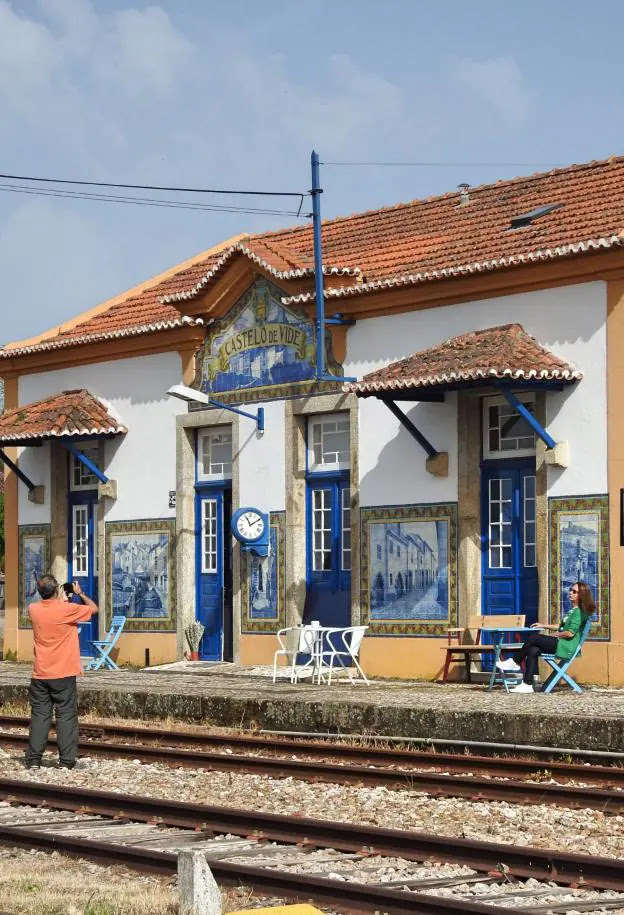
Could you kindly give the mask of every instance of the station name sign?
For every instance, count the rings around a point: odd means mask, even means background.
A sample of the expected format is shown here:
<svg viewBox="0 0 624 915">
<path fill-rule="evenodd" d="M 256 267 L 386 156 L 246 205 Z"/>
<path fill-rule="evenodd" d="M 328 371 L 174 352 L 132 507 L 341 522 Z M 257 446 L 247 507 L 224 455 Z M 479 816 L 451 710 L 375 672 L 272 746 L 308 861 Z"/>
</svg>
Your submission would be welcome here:
<svg viewBox="0 0 624 915">
<path fill-rule="evenodd" d="M 296 357 L 302 360 L 306 358 L 306 336 L 304 332 L 295 326 L 289 324 L 275 323 L 259 324 L 248 329 L 237 332 L 222 342 L 218 349 L 219 370 L 226 371 L 232 357 L 243 352 L 261 347 L 280 346 L 288 346 L 297 350 Z"/>
</svg>

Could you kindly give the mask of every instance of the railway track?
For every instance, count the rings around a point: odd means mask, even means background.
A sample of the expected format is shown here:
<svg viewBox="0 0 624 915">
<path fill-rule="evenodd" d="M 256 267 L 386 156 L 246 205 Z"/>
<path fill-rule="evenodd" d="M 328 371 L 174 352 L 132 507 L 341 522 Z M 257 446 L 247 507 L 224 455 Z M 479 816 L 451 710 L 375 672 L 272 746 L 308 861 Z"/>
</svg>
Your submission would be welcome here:
<svg viewBox="0 0 624 915">
<path fill-rule="evenodd" d="M 441 913 L 459 911 L 470 913 L 531 912 L 603 911 L 624 909 L 624 870 L 619 860 L 393 830 L 193 804 L 47 785 L 35 782 L 3 779 L 0 783 L 0 843 L 53 850 L 108 863 L 121 863 L 135 869 L 167 874 L 175 871 L 179 849 L 193 847 L 203 851 L 218 883 L 250 886 L 257 893 L 317 902 L 348 913 Z"/>
<path fill-rule="evenodd" d="M 558 784 L 487 777 L 472 774 L 471 759 L 465 763 L 466 775 L 454 775 L 445 772 L 392 767 L 380 768 L 355 764 L 310 760 L 289 757 L 229 754 L 202 750 L 159 746 L 137 743 L 118 743 L 83 738 L 78 747 L 82 755 L 127 759 L 190 768 L 253 774 L 278 778 L 290 777 L 307 781 L 321 781 L 345 785 L 370 786 L 419 791 L 432 796 L 459 797 L 475 801 L 489 800 L 521 804 L 546 804 L 577 809 L 594 809 L 610 815 L 624 813 L 624 790 L 613 788 Z M 26 749 L 28 739 L 26 733 L 0 732 L 0 745 Z"/>
<path fill-rule="evenodd" d="M 556 760 L 544 761 L 521 758 L 494 757 L 434 751 L 383 749 L 373 746 L 359 746 L 327 741 L 317 741 L 250 735 L 216 734 L 208 730 L 170 729 L 119 724 L 80 724 L 80 733 L 86 739 L 105 739 L 175 748 L 262 753 L 266 755 L 295 755 L 328 762 L 359 764 L 369 767 L 429 767 L 457 773 L 472 773 L 493 777 L 516 778 L 543 778 L 546 771 L 559 780 L 565 779 L 624 788 L 624 766 L 589 764 L 584 765 Z M 29 720 L 26 716 L 0 715 L 0 727 L 28 728 Z"/>
</svg>

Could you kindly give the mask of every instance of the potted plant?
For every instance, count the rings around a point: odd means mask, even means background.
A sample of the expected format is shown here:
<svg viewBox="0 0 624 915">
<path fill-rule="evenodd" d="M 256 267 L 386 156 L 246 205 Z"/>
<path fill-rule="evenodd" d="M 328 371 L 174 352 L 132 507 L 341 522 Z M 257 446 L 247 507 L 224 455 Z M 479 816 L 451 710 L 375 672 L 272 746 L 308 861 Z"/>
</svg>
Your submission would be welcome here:
<svg viewBox="0 0 624 915">
<path fill-rule="evenodd" d="M 199 648 L 205 629 L 205 627 L 200 622 L 196 621 L 186 627 L 185 634 L 190 650 L 190 657 L 185 651 L 185 657 L 191 661 L 195 661 L 199 660 Z"/>
</svg>

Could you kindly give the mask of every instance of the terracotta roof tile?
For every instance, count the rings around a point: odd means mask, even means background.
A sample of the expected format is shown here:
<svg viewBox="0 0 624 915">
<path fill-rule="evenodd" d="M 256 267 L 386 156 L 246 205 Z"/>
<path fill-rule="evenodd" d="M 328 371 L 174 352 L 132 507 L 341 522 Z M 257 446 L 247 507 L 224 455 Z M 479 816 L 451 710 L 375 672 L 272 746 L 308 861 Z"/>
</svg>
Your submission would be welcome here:
<svg viewBox="0 0 624 915">
<path fill-rule="evenodd" d="M 624 245 L 624 156 L 471 188 L 467 205 L 461 205 L 457 192 L 327 221 L 323 225 L 324 273 L 351 277 L 343 283 L 335 282 L 325 291 L 328 298 L 359 295 L 381 288 L 424 282 L 470 273 L 505 269 L 512 266 Z M 198 295 L 226 269 L 233 258 L 243 256 L 260 265 L 279 280 L 313 276 L 313 240 L 311 224 L 247 237 L 167 276 L 161 282 L 58 335 L 27 347 L 0 351 L 0 357 L 14 357 L 40 349 L 75 345 L 95 339 L 162 330 L 198 321 L 183 314 L 184 301 Z M 544 204 L 563 204 L 525 228 L 511 229 L 511 219 Z M 285 303 L 313 299 L 314 292 L 284 298 Z"/>
<path fill-rule="evenodd" d="M 80 438 L 93 435 L 113 435 L 126 433 L 127 429 L 110 412 L 105 404 L 86 390 L 82 389 L 61 392 L 45 399 L 31 403 L 3 413 L 0 417 L 0 444 L 46 439 L 63 438 Z"/>
<path fill-rule="evenodd" d="M 409 390 L 437 386 L 456 388 L 467 382 L 507 378 L 516 379 L 554 380 L 572 382 L 582 378 L 582 373 L 541 345 L 518 324 L 508 324 L 476 331 L 452 338 L 364 376 L 359 382 L 346 385 L 345 389 L 363 396 L 389 391 Z"/>
</svg>

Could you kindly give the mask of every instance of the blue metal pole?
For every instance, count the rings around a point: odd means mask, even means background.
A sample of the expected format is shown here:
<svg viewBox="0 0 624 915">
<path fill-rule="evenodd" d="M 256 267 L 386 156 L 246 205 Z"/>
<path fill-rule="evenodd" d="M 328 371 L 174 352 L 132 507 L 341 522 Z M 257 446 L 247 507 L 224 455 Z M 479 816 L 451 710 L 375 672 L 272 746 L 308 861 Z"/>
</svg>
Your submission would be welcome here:
<svg viewBox="0 0 624 915">
<path fill-rule="evenodd" d="M 316 314 L 315 324 L 316 328 L 316 380 L 322 380 L 325 375 L 325 331 L 324 308 L 324 287 L 322 249 L 320 198 L 321 191 L 319 175 L 319 155 L 313 150 L 311 154 L 311 167 L 312 185 L 311 190 L 313 218 L 314 259 L 315 280 Z"/>
<path fill-rule="evenodd" d="M 556 446 L 556 442 L 548 433 L 537 419 L 517 397 L 509 389 L 496 385 L 508 402 L 524 419 L 546 445 L 550 450 Z"/>
</svg>

